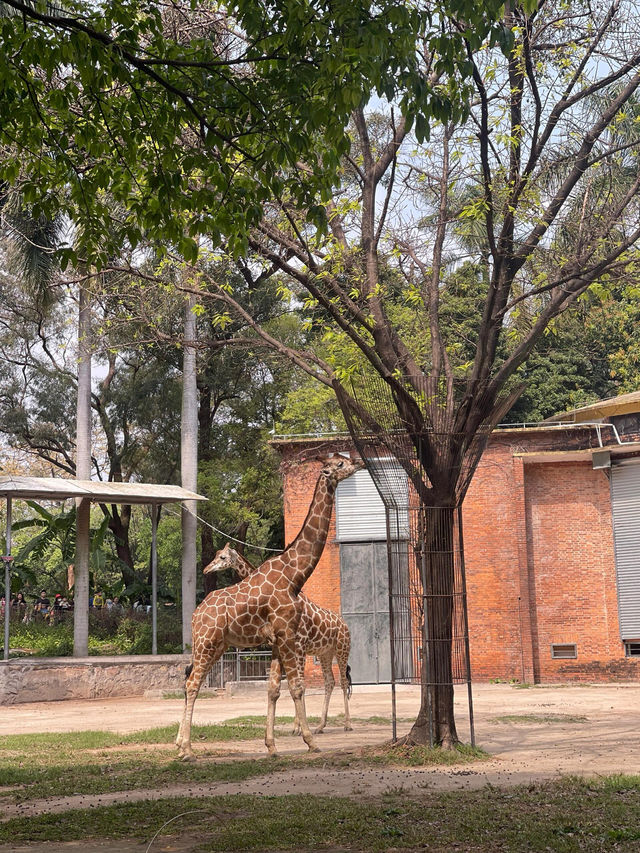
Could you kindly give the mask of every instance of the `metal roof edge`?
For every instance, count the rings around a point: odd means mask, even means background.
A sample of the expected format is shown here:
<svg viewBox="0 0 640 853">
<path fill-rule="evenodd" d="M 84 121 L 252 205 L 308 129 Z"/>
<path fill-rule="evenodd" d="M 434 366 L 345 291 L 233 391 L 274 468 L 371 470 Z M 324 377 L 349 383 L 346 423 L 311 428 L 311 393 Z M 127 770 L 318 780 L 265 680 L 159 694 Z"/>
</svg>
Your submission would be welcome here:
<svg viewBox="0 0 640 853">
<path fill-rule="evenodd" d="M 10 497 L 26 499 L 63 500 L 73 498 L 87 498 L 95 502 L 118 503 L 168 503 L 192 500 L 208 500 L 205 496 L 172 484 L 132 483 L 120 483 L 84 480 L 6 475 L 0 477 L 0 497 Z"/>
</svg>

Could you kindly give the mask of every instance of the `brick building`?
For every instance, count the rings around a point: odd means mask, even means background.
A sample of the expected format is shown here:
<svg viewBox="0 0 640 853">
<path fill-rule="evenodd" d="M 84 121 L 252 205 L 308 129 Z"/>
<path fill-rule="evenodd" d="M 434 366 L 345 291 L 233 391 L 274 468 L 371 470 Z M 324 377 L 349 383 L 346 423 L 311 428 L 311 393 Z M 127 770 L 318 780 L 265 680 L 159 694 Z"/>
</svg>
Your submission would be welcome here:
<svg viewBox="0 0 640 853">
<path fill-rule="evenodd" d="M 464 503 L 463 514 L 472 676 L 473 680 L 512 679 L 527 682 L 636 680 L 640 661 L 640 534 L 640 436 L 640 391 L 563 414 L 559 422 L 495 430 L 484 453 Z M 351 666 L 355 682 L 384 682 L 390 679 L 386 530 L 383 507 L 366 470 L 340 484 L 325 552 L 304 590 L 314 601 L 344 615 L 352 632 Z M 319 469 L 316 457 L 332 452 L 354 452 L 350 438 L 285 438 L 273 442 L 282 459 L 286 540 L 292 541 L 305 518 Z M 313 680 L 319 673 L 311 661 L 308 674 Z"/>
</svg>

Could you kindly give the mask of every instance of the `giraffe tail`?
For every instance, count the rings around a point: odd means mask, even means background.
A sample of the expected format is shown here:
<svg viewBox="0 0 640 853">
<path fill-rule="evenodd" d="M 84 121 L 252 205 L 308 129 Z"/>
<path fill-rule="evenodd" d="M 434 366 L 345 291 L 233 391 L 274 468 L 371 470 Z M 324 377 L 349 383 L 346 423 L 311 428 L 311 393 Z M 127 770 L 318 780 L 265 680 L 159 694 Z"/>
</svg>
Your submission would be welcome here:
<svg viewBox="0 0 640 853">
<path fill-rule="evenodd" d="M 353 685 L 351 675 L 351 668 L 347 663 L 346 671 L 347 685 L 348 683 L 347 694 L 347 698 L 350 698 L 352 694 L 352 689 Z"/>
<path fill-rule="evenodd" d="M 185 667 L 185 686 L 184 690 L 185 704 L 186 706 L 187 699 L 186 682 L 193 669 L 193 662 Z"/>
</svg>

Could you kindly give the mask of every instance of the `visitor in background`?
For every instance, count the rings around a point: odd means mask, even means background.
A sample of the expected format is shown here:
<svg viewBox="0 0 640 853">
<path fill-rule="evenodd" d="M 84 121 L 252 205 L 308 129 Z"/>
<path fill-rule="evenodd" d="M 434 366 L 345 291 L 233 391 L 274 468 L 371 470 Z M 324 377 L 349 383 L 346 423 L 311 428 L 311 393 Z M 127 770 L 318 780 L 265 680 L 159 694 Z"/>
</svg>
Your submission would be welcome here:
<svg viewBox="0 0 640 853">
<path fill-rule="evenodd" d="M 102 609 L 104 605 L 104 597 L 102 592 L 99 590 L 94 594 L 93 601 L 93 607 L 96 609 Z"/>
<path fill-rule="evenodd" d="M 51 624 L 58 624 L 62 620 L 63 614 L 61 605 L 62 599 L 62 595 L 58 593 L 55 595 L 52 612 L 51 613 Z"/>
<path fill-rule="evenodd" d="M 11 601 L 11 605 L 12 611 L 20 617 L 24 617 L 27 605 L 24 595 L 20 590 L 14 597 Z"/>
<path fill-rule="evenodd" d="M 34 608 L 34 617 L 46 620 L 49 614 L 51 607 L 51 603 L 47 596 L 46 590 L 41 590 L 39 597 L 36 601 Z"/>
</svg>

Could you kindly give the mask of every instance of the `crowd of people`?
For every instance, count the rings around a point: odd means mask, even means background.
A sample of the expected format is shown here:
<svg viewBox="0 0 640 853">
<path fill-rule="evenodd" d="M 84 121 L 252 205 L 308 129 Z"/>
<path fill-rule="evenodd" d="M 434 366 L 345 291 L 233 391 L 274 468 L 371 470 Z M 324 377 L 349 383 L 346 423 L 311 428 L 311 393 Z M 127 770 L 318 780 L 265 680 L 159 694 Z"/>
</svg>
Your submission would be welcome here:
<svg viewBox="0 0 640 853">
<path fill-rule="evenodd" d="M 48 624 L 56 624 L 62 621 L 68 613 L 73 612 L 73 599 L 62 593 L 56 593 L 52 601 L 49 597 L 47 591 L 43 589 L 33 603 L 29 603 L 23 592 L 18 592 L 10 601 L 10 611 L 12 616 L 26 624 L 32 621 L 42 621 Z M 118 596 L 110 597 L 104 595 L 101 591 L 97 591 L 90 599 L 90 608 L 94 610 L 104 610 L 114 612 L 122 612 L 123 609 Z M 5 595 L 0 596 L 0 622 L 5 616 L 6 602 Z"/>
</svg>

